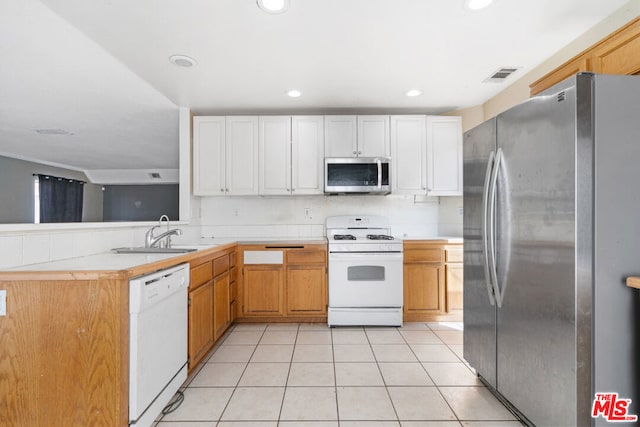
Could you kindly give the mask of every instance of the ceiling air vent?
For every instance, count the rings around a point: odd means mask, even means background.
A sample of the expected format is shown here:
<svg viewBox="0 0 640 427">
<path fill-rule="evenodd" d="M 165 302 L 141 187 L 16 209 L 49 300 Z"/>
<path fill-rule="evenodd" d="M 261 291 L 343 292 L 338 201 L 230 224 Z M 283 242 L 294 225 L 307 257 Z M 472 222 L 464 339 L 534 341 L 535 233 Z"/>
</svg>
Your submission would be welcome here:
<svg viewBox="0 0 640 427">
<path fill-rule="evenodd" d="M 484 80 L 484 82 L 501 83 L 507 79 L 510 75 L 517 71 L 521 67 L 503 67 L 491 74 L 488 78 Z"/>
</svg>

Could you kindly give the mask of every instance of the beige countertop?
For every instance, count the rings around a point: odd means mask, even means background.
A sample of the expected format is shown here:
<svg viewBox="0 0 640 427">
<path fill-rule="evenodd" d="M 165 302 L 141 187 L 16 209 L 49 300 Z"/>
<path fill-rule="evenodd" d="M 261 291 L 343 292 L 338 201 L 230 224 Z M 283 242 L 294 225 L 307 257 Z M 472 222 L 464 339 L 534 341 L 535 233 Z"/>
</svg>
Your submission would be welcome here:
<svg viewBox="0 0 640 427">
<path fill-rule="evenodd" d="M 123 272 L 131 277 L 159 269 L 189 261 L 210 252 L 222 251 L 237 244 L 244 245 L 254 244 L 259 245 L 271 244 L 278 245 L 289 245 L 322 244 L 326 243 L 326 238 L 307 238 L 293 239 L 289 237 L 284 238 L 232 239 L 203 239 L 198 244 L 177 243 L 173 247 L 182 248 L 196 248 L 196 251 L 184 253 L 152 254 L 119 254 L 111 252 L 53 261 L 10 268 L 0 271 L 0 279 L 3 274 L 13 275 L 11 273 L 26 272 Z"/>
<path fill-rule="evenodd" d="M 430 240 L 441 241 L 445 241 L 451 244 L 463 244 L 463 237 L 443 236 L 408 236 L 406 237 L 402 237 L 403 240 L 423 240 L 427 241 Z"/>
</svg>

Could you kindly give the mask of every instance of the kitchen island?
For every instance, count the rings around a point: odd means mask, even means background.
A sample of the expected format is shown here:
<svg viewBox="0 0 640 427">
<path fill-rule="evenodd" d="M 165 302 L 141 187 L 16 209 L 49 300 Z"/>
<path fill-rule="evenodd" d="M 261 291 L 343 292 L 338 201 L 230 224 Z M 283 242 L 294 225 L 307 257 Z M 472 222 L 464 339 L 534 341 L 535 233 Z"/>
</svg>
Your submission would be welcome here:
<svg viewBox="0 0 640 427">
<path fill-rule="evenodd" d="M 0 272 L 0 290 L 6 291 L 6 315 L 0 318 L 0 426 L 46 426 L 59 425 L 128 426 L 129 320 L 129 282 L 131 278 L 185 263 L 190 263 L 193 279 L 202 281 L 198 290 L 218 279 L 227 284 L 226 294 L 229 299 L 234 276 L 233 265 L 238 242 L 229 241 L 222 244 L 197 246 L 197 251 L 181 254 L 121 254 L 107 253 L 25 266 Z M 230 323 L 231 306 L 227 306 L 221 329 L 210 340 L 207 335 L 199 359 L 208 351 Z M 214 317 L 213 292 L 201 307 L 206 306 L 210 315 Z M 314 244 L 326 244 L 324 239 L 313 239 Z M 190 349 L 192 345 L 192 319 L 190 319 Z M 213 331 L 213 318 L 205 316 Z M 191 371 L 197 362 L 190 364 Z"/>
</svg>

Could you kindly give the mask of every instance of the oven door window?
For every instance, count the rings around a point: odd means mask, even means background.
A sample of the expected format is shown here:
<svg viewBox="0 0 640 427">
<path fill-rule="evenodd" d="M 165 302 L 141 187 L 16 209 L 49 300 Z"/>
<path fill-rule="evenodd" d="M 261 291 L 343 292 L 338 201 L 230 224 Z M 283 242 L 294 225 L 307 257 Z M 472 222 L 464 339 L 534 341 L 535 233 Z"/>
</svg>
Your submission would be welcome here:
<svg viewBox="0 0 640 427">
<path fill-rule="evenodd" d="M 385 268 L 382 266 L 360 265 L 356 266 L 351 266 L 347 268 L 347 281 L 385 281 Z"/>
</svg>

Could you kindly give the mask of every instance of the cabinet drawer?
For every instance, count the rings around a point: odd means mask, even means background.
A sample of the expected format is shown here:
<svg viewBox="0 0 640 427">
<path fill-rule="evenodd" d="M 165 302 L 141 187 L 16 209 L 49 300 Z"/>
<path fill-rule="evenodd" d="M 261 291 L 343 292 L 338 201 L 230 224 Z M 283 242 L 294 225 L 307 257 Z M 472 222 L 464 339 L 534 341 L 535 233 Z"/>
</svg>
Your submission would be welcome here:
<svg viewBox="0 0 640 427">
<path fill-rule="evenodd" d="M 292 250 L 287 252 L 286 256 L 287 264 L 320 264 L 325 263 L 326 255 L 326 251 L 312 250 Z"/>
<path fill-rule="evenodd" d="M 283 264 L 284 255 L 284 251 L 280 250 L 256 250 L 258 251 L 250 250 L 246 250 L 244 253 L 244 265 L 263 264 Z"/>
<path fill-rule="evenodd" d="M 192 290 L 204 284 L 212 279 L 212 262 L 207 262 L 192 268 L 190 272 L 190 286 Z"/>
<path fill-rule="evenodd" d="M 237 280 L 237 269 L 236 267 L 232 267 L 231 269 L 230 267 L 230 282 L 236 282 Z"/>
<path fill-rule="evenodd" d="M 235 252 L 233 252 L 229 254 L 229 258 L 230 260 L 229 265 L 232 267 L 236 266 L 237 258 L 237 253 Z"/>
<path fill-rule="evenodd" d="M 414 250 L 409 250 L 404 252 L 404 263 L 417 262 L 443 262 L 443 252 L 444 252 L 442 248 L 435 247 L 435 248 L 424 249 Z"/>
<path fill-rule="evenodd" d="M 447 248 L 445 252 L 445 259 L 447 263 L 459 263 L 464 262 L 463 250 L 460 246 L 460 248 Z"/>
<path fill-rule="evenodd" d="M 224 273 L 228 271 L 229 267 L 229 255 L 224 255 L 224 256 L 217 258 L 213 261 L 213 271 L 214 277 Z"/>
</svg>

